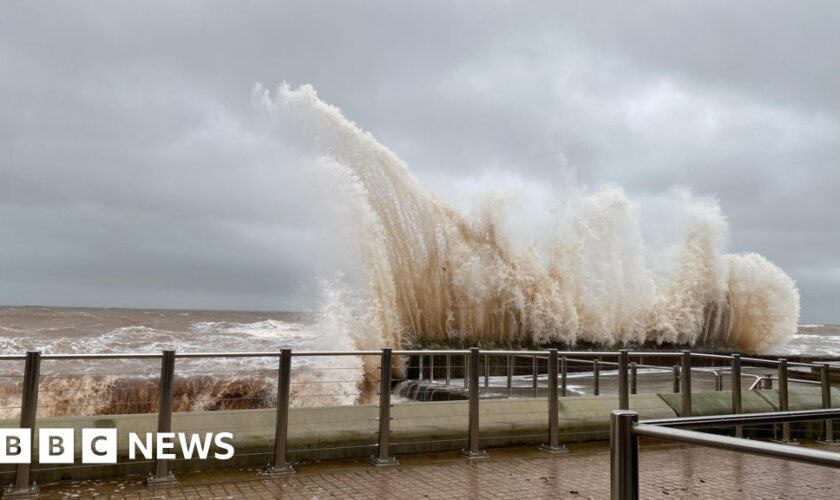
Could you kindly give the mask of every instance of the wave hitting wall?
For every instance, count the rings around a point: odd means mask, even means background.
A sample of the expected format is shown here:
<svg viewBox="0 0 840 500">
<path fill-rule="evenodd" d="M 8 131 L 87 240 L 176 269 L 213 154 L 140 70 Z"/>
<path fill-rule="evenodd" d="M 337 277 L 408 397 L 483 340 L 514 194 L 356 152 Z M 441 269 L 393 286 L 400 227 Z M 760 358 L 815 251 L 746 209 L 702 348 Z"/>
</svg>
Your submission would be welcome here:
<svg viewBox="0 0 840 500">
<path fill-rule="evenodd" d="M 581 341 L 602 344 L 656 342 L 727 345 L 752 353 L 785 343 L 795 331 L 799 313 L 799 295 L 792 278 L 758 254 L 728 254 L 724 249 L 728 225 L 716 201 L 675 190 L 671 208 L 679 221 L 678 235 L 658 248 L 644 238 L 638 208 L 618 186 L 580 190 L 562 205 L 541 244 L 520 245 L 507 233 L 504 204 L 489 204 L 477 215 L 465 216 L 441 201 L 412 176 L 403 160 L 343 116 L 339 109 L 320 100 L 311 85 L 293 89 L 284 84 L 273 94 L 258 86 L 253 95 L 283 133 L 304 144 L 313 166 L 330 171 L 352 210 L 364 269 L 350 312 L 342 309 L 347 294 L 334 293 L 342 303 L 329 306 L 361 348 L 398 347 L 413 341 L 559 342 L 571 345 Z"/>
</svg>

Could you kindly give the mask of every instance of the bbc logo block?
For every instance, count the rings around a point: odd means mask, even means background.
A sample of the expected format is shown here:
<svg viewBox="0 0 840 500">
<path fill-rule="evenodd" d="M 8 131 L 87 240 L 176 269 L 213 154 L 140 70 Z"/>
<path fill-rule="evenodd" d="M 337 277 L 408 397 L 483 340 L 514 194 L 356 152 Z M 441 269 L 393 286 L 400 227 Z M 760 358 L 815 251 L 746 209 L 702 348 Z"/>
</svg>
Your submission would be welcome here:
<svg viewBox="0 0 840 500">
<path fill-rule="evenodd" d="M 195 434 L 191 433 L 162 432 L 164 433 L 128 433 L 128 459 L 178 459 L 177 449 L 183 458 L 206 460 L 212 449 L 214 459 L 227 460 L 233 457 L 235 451 L 232 444 L 233 434 L 228 432 Z M 76 458 L 76 431 L 71 428 L 40 428 L 38 432 L 38 463 L 49 464 L 73 464 Z M 118 431 L 114 428 L 85 428 L 81 430 L 80 452 L 81 464 L 114 464 L 118 462 Z M 13 428 L 0 430 L 0 464 L 10 464 L 33 463 L 32 445 L 32 430 Z"/>
<path fill-rule="evenodd" d="M 0 463 L 16 464 L 21 463 L 31 463 L 31 431 L 27 429 L 0 429 L 0 443 L 2 443 L 2 449 L 0 449 Z"/>
</svg>

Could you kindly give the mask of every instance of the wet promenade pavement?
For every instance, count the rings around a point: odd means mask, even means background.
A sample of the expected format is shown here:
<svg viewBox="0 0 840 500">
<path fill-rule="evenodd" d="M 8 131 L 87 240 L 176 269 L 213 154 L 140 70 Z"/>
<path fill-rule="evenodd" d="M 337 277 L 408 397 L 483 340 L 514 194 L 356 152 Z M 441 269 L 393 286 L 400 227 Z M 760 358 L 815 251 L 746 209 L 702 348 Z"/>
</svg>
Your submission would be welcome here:
<svg viewBox="0 0 840 500">
<path fill-rule="evenodd" d="M 531 448 L 493 449 L 489 460 L 469 462 L 452 453 L 400 456 L 400 467 L 375 468 L 360 461 L 332 462 L 299 465 L 297 474 L 280 477 L 260 476 L 253 470 L 182 474 L 177 484 L 149 489 L 138 479 L 78 482 L 43 486 L 40 498 L 51 499 L 79 498 L 146 499 L 317 499 L 338 498 L 361 499 L 371 498 L 428 499 L 534 499 L 538 498 L 605 499 L 609 497 L 609 457 L 607 444 L 573 445 L 569 454 L 549 455 Z M 706 499 L 840 499 L 840 470 L 704 448 L 643 443 L 640 455 L 641 497 L 645 499 L 701 498 Z"/>
</svg>

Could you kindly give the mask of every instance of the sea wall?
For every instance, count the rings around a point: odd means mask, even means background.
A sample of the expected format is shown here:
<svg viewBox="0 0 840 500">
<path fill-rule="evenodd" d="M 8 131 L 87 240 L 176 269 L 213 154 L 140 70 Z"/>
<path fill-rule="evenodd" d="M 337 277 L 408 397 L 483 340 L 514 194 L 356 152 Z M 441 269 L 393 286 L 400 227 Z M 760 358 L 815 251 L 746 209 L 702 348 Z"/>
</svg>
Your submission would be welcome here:
<svg viewBox="0 0 840 500">
<path fill-rule="evenodd" d="M 373 405 L 289 409 L 288 456 L 291 461 L 346 458 L 371 456 L 377 447 L 378 408 Z M 235 458 L 226 461 L 208 460 L 173 460 L 172 469 L 176 472 L 236 467 L 258 467 L 271 463 L 276 412 L 269 409 L 174 413 L 172 424 L 173 432 L 202 433 L 228 431 L 234 434 Z M 391 413 L 391 453 L 399 454 L 462 449 L 467 443 L 468 401 L 394 403 Z M 37 428 L 76 428 L 77 458 L 82 428 L 118 428 L 119 465 L 63 465 L 32 464 L 35 481 L 42 483 L 63 479 L 98 478 L 131 474 L 149 474 L 153 469 L 153 462 L 143 460 L 128 461 L 128 433 L 155 432 L 157 414 L 138 414 L 83 417 L 48 417 L 38 419 Z M 533 445 L 545 442 L 548 427 L 547 400 L 543 398 L 483 399 L 480 405 L 480 434 L 482 447 Z M 561 442 L 608 440 L 610 410 L 618 407 L 617 397 L 608 396 L 578 396 L 559 400 Z M 641 394 L 630 397 L 631 409 L 639 412 L 640 419 L 673 417 L 679 415 L 681 404 L 680 394 Z M 731 413 L 731 394 L 727 391 L 693 393 L 694 415 Z M 778 393 L 774 390 L 744 392 L 744 412 L 772 411 L 777 409 Z M 790 392 L 790 410 L 821 408 L 819 387 Z M 0 479 L 8 483 L 13 479 L 13 466 L 5 466 L 0 472 Z M 818 423 L 798 428 L 815 438 L 819 430 Z M 0 420 L 0 427 L 17 427 L 17 421 Z M 832 400 L 840 402 L 840 394 L 836 390 Z M 33 449 L 37 451 L 37 433 Z"/>
</svg>

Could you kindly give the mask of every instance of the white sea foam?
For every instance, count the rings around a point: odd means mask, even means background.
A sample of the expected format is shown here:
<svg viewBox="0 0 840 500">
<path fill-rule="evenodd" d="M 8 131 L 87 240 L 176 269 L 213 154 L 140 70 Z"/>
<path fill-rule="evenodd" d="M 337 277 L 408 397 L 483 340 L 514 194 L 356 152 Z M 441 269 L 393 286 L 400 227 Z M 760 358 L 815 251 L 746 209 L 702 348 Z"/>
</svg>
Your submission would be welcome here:
<svg viewBox="0 0 840 500">
<path fill-rule="evenodd" d="M 307 339 L 312 331 L 301 323 L 287 322 L 269 319 L 263 321 L 248 323 L 217 322 L 207 321 L 193 323 L 192 328 L 197 332 L 205 334 L 210 333 L 230 335 L 244 335 L 257 338 L 289 342 L 298 339 Z"/>
<path fill-rule="evenodd" d="M 423 341 L 456 340 L 595 342 L 600 343 L 629 342 L 730 343 L 746 351 L 760 351 L 786 342 L 796 330 L 800 297 L 793 281 L 773 264 L 755 254 L 733 255 L 725 253 L 727 225 L 716 201 L 676 190 L 668 197 L 670 205 L 656 216 L 673 224 L 672 238 L 643 238 L 638 206 L 617 186 L 593 189 L 580 186 L 557 191 L 575 193 L 561 202 L 542 245 L 519 245 L 505 226 L 504 205 L 491 201 L 473 217 L 462 215 L 436 198 L 413 177 L 403 161 L 335 109 L 319 99 L 311 85 L 294 90 L 284 84 L 272 95 L 258 87 L 254 93 L 287 141 L 292 141 L 313 168 L 330 173 L 357 232 L 359 251 L 364 264 L 356 291 L 344 295 L 352 298 L 353 314 L 341 313 L 355 328 L 350 329 L 358 347 L 401 346 L 408 337 Z"/>
</svg>

